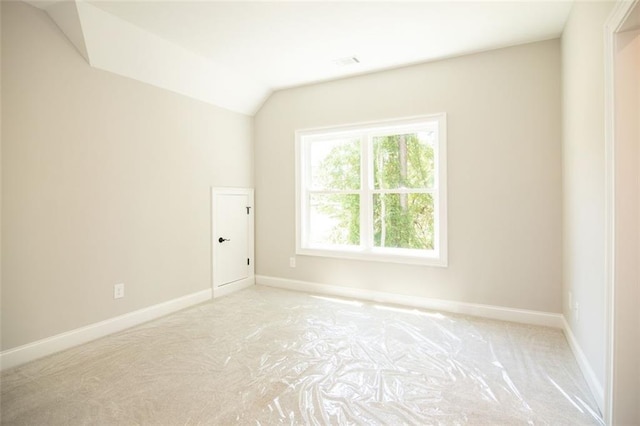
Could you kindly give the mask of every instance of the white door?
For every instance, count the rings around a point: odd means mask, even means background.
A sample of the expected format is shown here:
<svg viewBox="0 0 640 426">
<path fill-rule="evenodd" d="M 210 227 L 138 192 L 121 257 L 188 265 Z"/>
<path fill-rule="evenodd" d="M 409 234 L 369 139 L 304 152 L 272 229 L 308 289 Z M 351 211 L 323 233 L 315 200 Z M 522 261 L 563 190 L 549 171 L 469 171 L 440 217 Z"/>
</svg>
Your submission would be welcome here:
<svg viewBox="0 0 640 426">
<path fill-rule="evenodd" d="M 253 189 L 217 188 L 212 188 L 212 213 L 213 275 L 214 298 L 230 291 L 222 292 L 221 287 L 242 287 L 253 284 L 253 231 Z"/>
</svg>

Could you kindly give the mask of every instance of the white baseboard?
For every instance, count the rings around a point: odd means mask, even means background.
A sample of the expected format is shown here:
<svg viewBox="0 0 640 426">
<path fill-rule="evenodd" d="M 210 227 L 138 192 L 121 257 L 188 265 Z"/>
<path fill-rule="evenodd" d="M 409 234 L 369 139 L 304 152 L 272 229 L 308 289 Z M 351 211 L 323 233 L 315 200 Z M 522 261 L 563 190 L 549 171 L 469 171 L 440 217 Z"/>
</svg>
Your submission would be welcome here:
<svg viewBox="0 0 640 426">
<path fill-rule="evenodd" d="M 543 312 L 461 302 L 403 295 L 377 291 L 287 279 L 257 275 L 256 284 L 285 289 L 361 299 L 371 301 L 403 305 L 432 310 L 436 310 L 493 319 L 536 325 L 552 327 L 561 329 L 563 326 L 561 314 Z"/>
<path fill-rule="evenodd" d="M 224 296 L 251 286 L 255 284 L 255 276 L 252 276 L 245 279 L 229 283 L 219 287 L 215 287 L 213 291 L 213 297 L 216 298 Z"/>
<path fill-rule="evenodd" d="M 598 379 L 593 369 L 587 359 L 572 331 L 569 324 L 563 314 L 562 318 L 563 326 L 563 330 L 570 347 L 575 357 L 585 379 L 600 410 L 600 413 L 604 413 L 604 389 L 602 384 Z"/>
<path fill-rule="evenodd" d="M 135 311 L 83 327 L 40 340 L 21 346 L 0 352 L 0 370 L 4 370 L 96 339 L 149 321 L 183 309 L 212 299 L 212 290 L 208 289 Z"/>
</svg>

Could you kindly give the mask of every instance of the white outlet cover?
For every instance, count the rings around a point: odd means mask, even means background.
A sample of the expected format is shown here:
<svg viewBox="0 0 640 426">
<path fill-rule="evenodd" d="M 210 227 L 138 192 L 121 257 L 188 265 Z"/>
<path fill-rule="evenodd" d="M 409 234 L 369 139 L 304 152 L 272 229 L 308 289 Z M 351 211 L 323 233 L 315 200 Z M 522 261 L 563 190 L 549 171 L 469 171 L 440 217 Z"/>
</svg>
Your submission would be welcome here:
<svg viewBox="0 0 640 426">
<path fill-rule="evenodd" d="M 124 297 L 124 283 L 114 284 L 114 299 L 116 299 Z"/>
<path fill-rule="evenodd" d="M 296 266 L 296 258 L 294 257 L 290 257 L 290 261 L 289 263 L 291 268 L 295 268 Z"/>
</svg>

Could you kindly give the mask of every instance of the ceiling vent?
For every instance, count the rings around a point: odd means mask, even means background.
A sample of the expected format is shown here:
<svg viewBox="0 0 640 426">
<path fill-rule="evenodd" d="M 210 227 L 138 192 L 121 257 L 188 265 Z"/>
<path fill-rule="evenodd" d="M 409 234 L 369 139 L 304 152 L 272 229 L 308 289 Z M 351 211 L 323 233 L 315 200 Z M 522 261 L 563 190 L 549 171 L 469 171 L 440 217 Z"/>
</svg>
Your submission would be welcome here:
<svg viewBox="0 0 640 426">
<path fill-rule="evenodd" d="M 345 57 L 337 59 L 333 61 L 336 65 L 341 66 L 348 66 L 358 64 L 360 63 L 360 60 L 355 56 L 348 56 L 350 57 Z"/>
</svg>

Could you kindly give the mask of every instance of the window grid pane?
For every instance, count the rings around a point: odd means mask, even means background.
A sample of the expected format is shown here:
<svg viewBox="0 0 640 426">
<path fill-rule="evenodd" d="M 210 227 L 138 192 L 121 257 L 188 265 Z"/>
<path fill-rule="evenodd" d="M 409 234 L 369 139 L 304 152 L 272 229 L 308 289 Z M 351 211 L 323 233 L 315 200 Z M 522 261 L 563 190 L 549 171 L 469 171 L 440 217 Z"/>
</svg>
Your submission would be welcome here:
<svg viewBox="0 0 640 426">
<path fill-rule="evenodd" d="M 360 245 L 360 196 L 356 194 L 339 194 L 311 193 L 308 200 L 309 210 L 309 221 L 308 238 L 311 245 L 327 246 L 332 245 L 347 245 L 356 246 Z"/>
<path fill-rule="evenodd" d="M 387 194 L 373 194 L 373 199 L 374 247 L 431 250 L 435 249 L 434 220 L 434 200 L 432 194 L 385 193 Z"/>
<path fill-rule="evenodd" d="M 391 134 L 383 136 L 372 136 L 373 152 L 373 187 L 377 189 L 416 188 L 433 188 L 435 177 L 435 152 L 432 141 L 436 133 L 433 129 L 429 132 L 425 131 L 410 133 Z"/>
<path fill-rule="evenodd" d="M 339 138 L 311 142 L 308 144 L 310 172 L 309 179 L 309 187 L 315 190 L 359 190 L 361 186 L 361 169 L 360 138 Z"/>
</svg>

